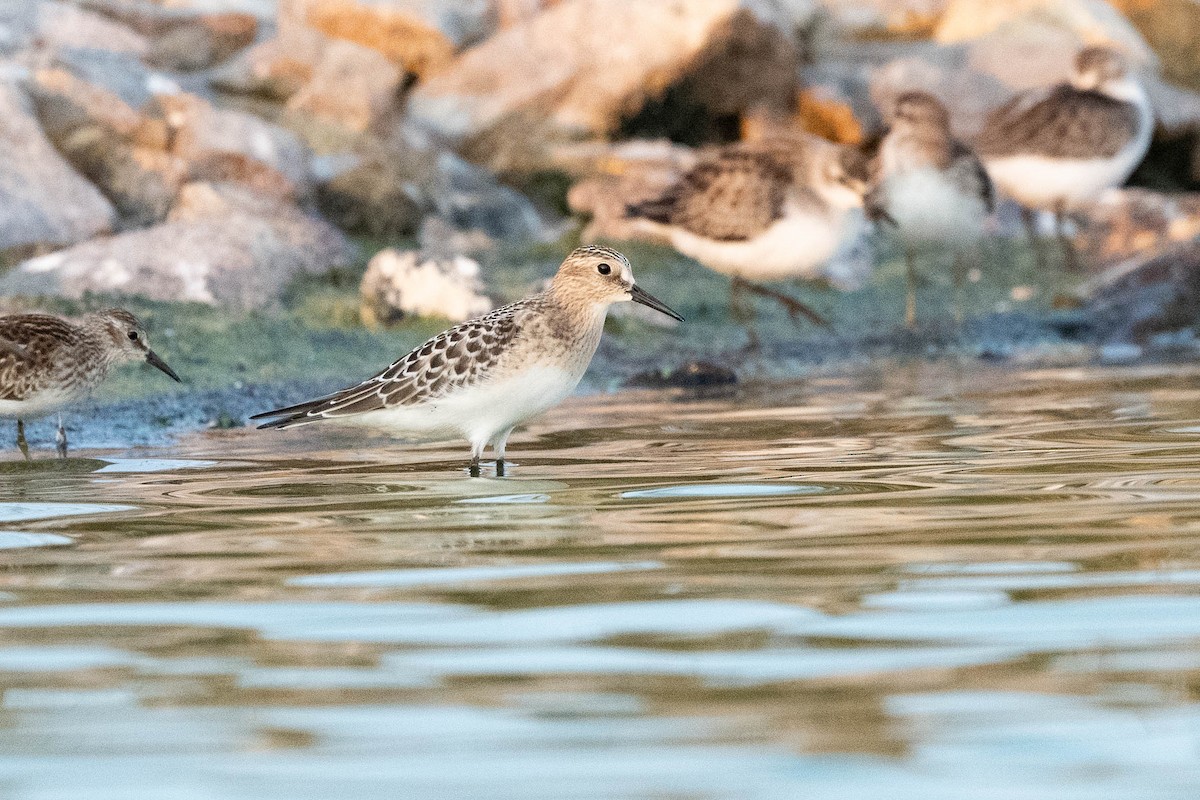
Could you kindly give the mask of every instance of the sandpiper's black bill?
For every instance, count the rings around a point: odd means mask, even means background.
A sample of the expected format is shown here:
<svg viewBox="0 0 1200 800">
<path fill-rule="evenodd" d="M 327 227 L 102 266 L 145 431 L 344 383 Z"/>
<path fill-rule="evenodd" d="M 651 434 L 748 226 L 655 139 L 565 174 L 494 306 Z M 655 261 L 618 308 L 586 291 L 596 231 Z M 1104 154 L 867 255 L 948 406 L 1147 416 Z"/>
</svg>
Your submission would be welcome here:
<svg viewBox="0 0 1200 800">
<path fill-rule="evenodd" d="M 160 370 L 177 382 L 182 382 L 178 375 L 174 372 L 168 364 L 164 361 L 152 350 L 148 350 L 145 361 Z"/>
<path fill-rule="evenodd" d="M 643 290 L 640 286 L 634 284 L 630 289 L 632 301 L 644 305 L 660 312 L 678 321 L 683 321 L 683 317 L 671 309 L 659 300 Z"/>
</svg>

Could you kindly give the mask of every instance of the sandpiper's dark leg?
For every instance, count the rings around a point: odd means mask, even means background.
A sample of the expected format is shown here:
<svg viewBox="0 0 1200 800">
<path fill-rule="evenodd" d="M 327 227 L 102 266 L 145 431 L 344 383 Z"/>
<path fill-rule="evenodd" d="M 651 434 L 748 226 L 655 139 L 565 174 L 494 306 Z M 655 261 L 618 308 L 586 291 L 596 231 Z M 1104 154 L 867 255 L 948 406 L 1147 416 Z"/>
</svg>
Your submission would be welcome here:
<svg viewBox="0 0 1200 800">
<path fill-rule="evenodd" d="M 477 454 L 473 456 L 469 466 L 469 475 L 472 477 L 480 477 L 481 472 L 480 469 L 480 459 Z"/>
<path fill-rule="evenodd" d="M 1035 265 L 1039 272 L 1044 270 L 1047 266 L 1037 227 L 1036 214 L 1034 210 L 1021 205 L 1021 219 L 1026 231 L 1035 261 Z"/>
<path fill-rule="evenodd" d="M 752 301 L 748 302 L 745 295 L 746 281 L 734 275 L 730 282 L 729 300 L 730 314 L 731 318 L 743 326 L 747 335 L 746 351 L 755 352 L 760 349 L 760 344 L 755 327 L 755 313 Z"/>
<path fill-rule="evenodd" d="M 794 323 L 798 322 L 798 315 L 806 318 L 812 323 L 822 327 L 830 327 L 830 323 L 821 315 L 799 300 L 784 293 L 753 283 L 743 281 L 745 288 L 755 294 L 772 299 L 781 304 L 787 312 Z"/>
<path fill-rule="evenodd" d="M 905 324 L 910 329 L 915 329 L 917 322 L 916 299 L 916 292 L 917 276 L 915 266 L 915 255 L 912 249 L 908 248 L 905 252 L 906 268 L 906 277 L 907 287 L 906 291 Z"/>
<path fill-rule="evenodd" d="M 24 456 L 27 461 L 30 460 L 29 448 L 26 440 L 23 420 L 19 419 L 17 421 L 17 429 L 16 444 Z"/>
<path fill-rule="evenodd" d="M 1075 273 L 1080 271 L 1080 264 L 1074 244 L 1066 229 L 1067 217 L 1067 211 L 1065 203 L 1061 201 L 1055 205 L 1055 220 L 1056 234 L 1063 253 L 1065 267 L 1068 272 Z"/>
<path fill-rule="evenodd" d="M 58 428 L 56 434 L 56 444 L 59 457 L 65 459 L 67 456 L 67 449 L 68 443 L 65 428 L 60 414 L 58 422 Z"/>
<path fill-rule="evenodd" d="M 964 254 L 960 251 L 956 251 L 954 255 L 953 268 L 953 282 L 954 288 L 953 315 L 956 325 L 962 326 L 964 318 L 964 288 L 967 269 Z"/>
<path fill-rule="evenodd" d="M 729 301 L 730 315 L 735 321 L 745 324 L 752 323 L 755 316 L 752 303 L 747 303 L 744 291 L 747 284 L 740 277 L 734 276 L 730 280 Z"/>
<path fill-rule="evenodd" d="M 511 433 L 511 428 L 499 433 L 493 437 L 492 445 L 496 458 L 496 477 L 504 477 L 506 472 L 505 454 L 507 439 Z"/>
</svg>

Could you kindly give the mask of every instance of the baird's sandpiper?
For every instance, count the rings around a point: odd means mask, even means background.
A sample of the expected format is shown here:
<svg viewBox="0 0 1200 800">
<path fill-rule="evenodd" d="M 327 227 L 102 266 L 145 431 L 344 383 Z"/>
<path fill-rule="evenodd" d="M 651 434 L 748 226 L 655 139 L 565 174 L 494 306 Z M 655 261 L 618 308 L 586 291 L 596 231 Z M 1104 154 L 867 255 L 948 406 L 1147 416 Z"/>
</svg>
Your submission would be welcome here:
<svg viewBox="0 0 1200 800">
<path fill-rule="evenodd" d="M 985 222 L 993 207 L 992 185 L 983 166 L 972 150 L 952 136 L 948 111 L 937 99 L 925 92 L 906 92 L 897 98 L 888 129 L 879 144 L 871 166 L 872 181 L 865 200 L 868 217 L 887 224 L 896 230 L 905 250 L 907 285 L 905 322 L 910 328 L 916 325 L 916 252 L 949 248 L 954 257 L 955 315 L 961 321 L 961 291 L 966 269 L 963 262 L 966 252 L 976 247 L 984 233 Z"/>
<path fill-rule="evenodd" d="M 461 436 L 471 443 L 470 474 L 478 477 L 480 459 L 488 444 L 495 450 L 497 475 L 504 475 L 505 444 L 514 427 L 559 403 L 576 387 L 588 366 L 599 343 L 608 309 L 614 303 L 633 300 L 679 320 L 683 318 L 636 285 L 630 265 L 625 256 L 607 247 L 589 246 L 576 249 L 564 260 L 546 290 L 456 326 L 432 338 L 369 379 L 324 397 L 256 415 L 251 419 L 269 419 L 260 428 L 287 428 L 325 421 L 349 423 L 383 430 L 404 438 L 440 438 Z"/>
<path fill-rule="evenodd" d="M 1078 52 L 1070 82 L 1021 93 L 991 113 L 975 144 L 998 188 L 1024 206 L 1024 217 L 1039 263 L 1043 261 L 1030 208 L 1054 211 L 1057 233 L 1069 268 L 1076 268 L 1074 251 L 1064 229 L 1065 214 L 1074 207 L 1095 200 L 1103 190 L 1122 185 L 1145 156 L 1150 144 L 1155 120 L 1147 93 L 1119 53 L 1104 46 L 1092 46 Z"/>
<path fill-rule="evenodd" d="M 45 314 L 20 314 L 0 316 L 0 416 L 17 420 L 17 445 L 28 460 L 29 453 L 24 431 L 24 419 L 53 413 L 84 398 L 104 380 L 113 366 L 126 362 L 144 360 L 179 382 L 179 377 L 148 345 L 145 329 L 131 313 L 121 309 L 110 309 L 88 314 L 75 323 Z M 67 451 L 66 433 L 60 414 L 57 435 L 58 453 L 65 458 Z"/>
<path fill-rule="evenodd" d="M 824 267 L 840 252 L 846 252 L 864 229 L 861 208 L 867 168 L 859 152 L 805 133 L 778 134 L 762 141 L 725 147 L 700 162 L 658 198 L 628 206 L 626 214 L 663 233 L 675 249 L 706 267 L 731 278 L 731 306 L 737 309 L 739 293 L 745 289 L 780 302 L 794 318 L 799 314 L 820 325 L 827 324 L 823 317 L 796 299 L 758 285 L 758 281 L 825 278 Z"/>
</svg>

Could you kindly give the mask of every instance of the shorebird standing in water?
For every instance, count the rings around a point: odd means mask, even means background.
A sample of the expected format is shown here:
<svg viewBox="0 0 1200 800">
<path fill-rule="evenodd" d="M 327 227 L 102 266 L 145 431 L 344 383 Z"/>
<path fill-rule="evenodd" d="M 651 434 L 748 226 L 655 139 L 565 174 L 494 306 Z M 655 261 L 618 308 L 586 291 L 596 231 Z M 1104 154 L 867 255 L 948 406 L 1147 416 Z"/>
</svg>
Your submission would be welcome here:
<svg viewBox="0 0 1200 800">
<path fill-rule="evenodd" d="M 735 311 L 740 308 L 740 292 L 744 289 L 780 302 L 793 318 L 800 314 L 816 324 L 827 325 L 823 317 L 795 298 L 759 285 L 759 281 L 824 277 L 821 270 L 833 257 L 853 243 L 864 229 L 861 208 L 866 176 L 865 163 L 858 151 L 810 135 L 792 134 L 754 143 L 729 146 L 698 164 L 658 198 L 628 206 L 627 214 L 664 234 L 675 249 L 711 269 L 731 278 L 730 304 Z"/>
<path fill-rule="evenodd" d="M 1065 214 L 1072 208 L 1094 200 L 1103 190 L 1123 184 L 1145 156 L 1152 137 L 1154 118 L 1145 89 L 1128 68 L 1123 56 L 1105 46 L 1083 48 L 1076 58 L 1071 82 L 1022 93 L 991 113 L 976 143 L 991 177 L 1002 191 L 1022 204 L 1024 221 L 1034 245 L 1039 265 L 1044 264 L 1031 209 L 1052 210 L 1056 217 L 1056 230 L 1069 269 L 1076 269 L 1076 255 L 1065 230 Z"/>
<path fill-rule="evenodd" d="M 577 386 L 591 360 L 600 340 L 607 312 L 612 303 L 634 301 L 678 320 L 683 318 L 636 285 L 628 259 L 606 247 L 587 246 L 576 249 L 565 259 L 546 290 L 456 326 L 432 338 L 369 379 L 325 397 L 256 415 L 251 419 L 270 419 L 260 428 L 288 428 L 322 421 L 341 422 L 381 429 L 402 437 L 431 437 L 461 436 L 471 443 L 470 475 L 479 476 L 481 455 L 489 444 L 495 451 L 497 476 L 504 475 L 505 444 L 514 427 L 559 403 Z"/>
<path fill-rule="evenodd" d="M 894 227 L 904 245 L 907 277 L 906 323 L 910 328 L 916 325 L 916 258 L 918 251 L 950 249 L 954 257 L 955 315 L 957 322 L 962 318 L 961 293 L 966 271 L 964 260 L 970 251 L 975 250 L 984 232 L 984 223 L 993 206 L 992 187 L 983 166 L 974 153 L 951 134 L 948 111 L 935 97 L 923 92 L 906 92 L 897 99 L 889 130 L 884 134 L 872 163 L 872 183 L 865 200 L 867 217 Z"/>
<path fill-rule="evenodd" d="M 104 380 L 113 366 L 127 362 L 144 360 L 179 382 L 179 377 L 149 346 L 144 328 L 132 314 L 120 308 L 88 314 L 75 323 L 44 314 L 19 314 L 0 317 L 0 416 L 17 419 L 17 444 L 26 459 L 30 457 L 24 430 L 24 419 L 53 413 L 84 398 Z M 66 432 L 60 415 L 56 439 L 59 455 L 65 458 L 67 451 Z"/>
</svg>

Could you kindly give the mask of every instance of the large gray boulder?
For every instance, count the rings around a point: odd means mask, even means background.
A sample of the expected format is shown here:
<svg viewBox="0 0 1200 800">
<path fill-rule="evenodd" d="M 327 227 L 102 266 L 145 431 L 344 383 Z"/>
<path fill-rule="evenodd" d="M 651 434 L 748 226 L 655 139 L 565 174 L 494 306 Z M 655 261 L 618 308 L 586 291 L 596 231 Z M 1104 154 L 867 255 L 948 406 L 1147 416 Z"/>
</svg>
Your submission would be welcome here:
<svg viewBox="0 0 1200 800">
<path fill-rule="evenodd" d="M 168 136 L 165 124 L 134 109 L 108 89 L 86 82 L 66 69 L 43 69 L 35 72 L 30 83 L 30 89 L 43 130 L 61 153 L 105 194 L 118 210 L 125 225 L 145 225 L 160 221 L 165 217 L 187 173 L 187 163 L 166 151 Z"/>
<path fill-rule="evenodd" d="M 188 163 L 191 175 L 197 179 L 243 182 L 287 196 L 305 195 L 308 191 L 310 152 L 293 132 L 245 111 L 217 108 L 205 100 L 187 93 L 158 96 L 157 100 L 171 133 L 171 153 Z"/>
<path fill-rule="evenodd" d="M 12 83 L 0 81 L 0 153 L 5 154 L 0 160 L 0 263 L 9 263 L 22 257 L 71 244 L 111 230 L 116 218 L 115 209 L 100 192 L 68 164 L 44 135 L 27 94 Z"/>
<path fill-rule="evenodd" d="M 302 273 L 319 273 L 348 264 L 354 255 L 353 247 L 337 229 L 296 209 L 293 205 L 236 185 L 192 183 L 185 186 L 167 221 L 155 226 L 89 242 L 26 261 L 0 279 L 0 293 L 81 297 L 89 292 L 137 295 L 159 300 L 202 302 L 237 309 L 252 309 L 275 305 L 288 284 Z"/>
</svg>

